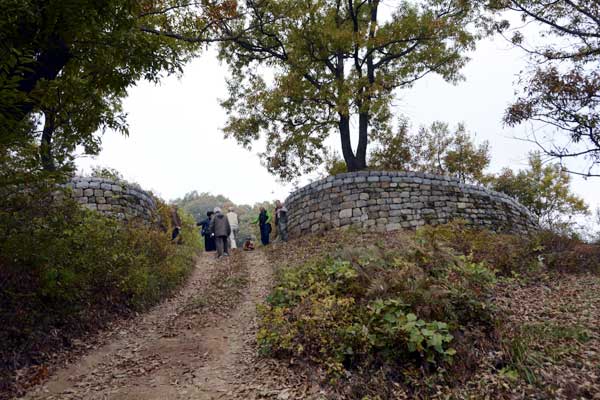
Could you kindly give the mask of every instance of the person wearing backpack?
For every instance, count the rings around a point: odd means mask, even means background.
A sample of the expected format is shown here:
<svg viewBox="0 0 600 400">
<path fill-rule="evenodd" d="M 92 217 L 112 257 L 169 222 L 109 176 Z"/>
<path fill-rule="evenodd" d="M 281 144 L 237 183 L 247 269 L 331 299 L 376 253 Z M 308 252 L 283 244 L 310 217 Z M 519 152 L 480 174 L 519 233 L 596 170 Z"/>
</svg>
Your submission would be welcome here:
<svg viewBox="0 0 600 400">
<path fill-rule="evenodd" d="M 200 222 L 199 224 L 201 227 L 201 234 L 204 238 L 205 244 L 205 252 L 211 252 L 216 250 L 216 245 L 214 237 L 210 231 L 210 225 L 214 211 L 207 211 L 207 218 Z"/>
</svg>

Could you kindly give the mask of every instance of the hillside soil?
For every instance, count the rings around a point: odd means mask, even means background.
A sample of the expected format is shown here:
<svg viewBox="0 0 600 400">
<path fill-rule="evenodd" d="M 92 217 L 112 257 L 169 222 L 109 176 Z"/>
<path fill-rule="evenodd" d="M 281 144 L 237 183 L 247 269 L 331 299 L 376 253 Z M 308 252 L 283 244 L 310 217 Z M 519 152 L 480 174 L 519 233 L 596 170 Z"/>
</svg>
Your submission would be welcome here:
<svg viewBox="0 0 600 400">
<path fill-rule="evenodd" d="M 31 387 L 24 399 L 331 399 L 350 398 L 342 385 L 327 386 L 322 371 L 296 360 L 278 360 L 260 356 L 256 341 L 257 321 L 256 306 L 262 303 L 272 287 L 274 266 L 293 265 L 340 247 L 345 238 L 340 234 L 294 241 L 251 252 L 239 252 L 228 258 L 215 261 L 214 254 L 204 254 L 181 292 L 144 314 L 123 323 L 81 344 L 87 353 L 68 365 L 41 366 L 51 375 L 43 384 Z M 505 279 L 498 285 L 494 302 L 503 316 L 495 351 L 479 352 L 477 370 L 456 380 L 455 387 L 438 387 L 432 398 L 569 399 L 600 399 L 600 276 L 591 273 L 565 274 L 544 271 L 531 279 Z M 350 237 L 355 246 L 376 241 L 393 241 L 389 235 Z M 399 388 L 397 398 L 411 398 Z M 32 371 L 24 371 L 23 378 L 32 376 Z"/>
<path fill-rule="evenodd" d="M 592 265 L 591 272 L 561 272 L 542 268 L 527 275 L 510 277 L 499 277 L 492 303 L 497 310 L 498 320 L 497 336 L 494 341 L 471 349 L 469 356 L 476 360 L 476 368 L 454 376 L 437 379 L 434 373 L 429 380 L 422 380 L 419 385 L 428 386 L 429 399 L 600 399 L 600 277 L 598 265 Z M 299 265 L 316 257 L 325 257 L 342 249 L 368 247 L 374 244 L 390 250 L 399 247 L 397 243 L 405 233 L 400 232 L 383 234 L 347 232 L 340 231 L 337 235 L 315 235 L 294 241 L 294 246 L 284 253 L 272 248 L 267 251 L 267 256 L 273 265 Z M 352 398 L 353 375 L 349 373 L 349 379 L 329 388 L 331 398 Z M 414 398 L 413 392 L 397 386 L 394 390 L 394 398 L 403 399 Z M 456 358 L 455 365 L 460 370 L 461 360 Z M 585 264 L 583 258 L 574 264 Z M 373 375 L 379 371 L 369 371 Z"/>
<path fill-rule="evenodd" d="M 203 254 L 188 282 L 179 294 L 159 305 L 147 313 L 131 320 L 111 331 L 102 333 L 102 339 L 94 338 L 94 343 L 103 342 L 71 365 L 54 367 L 47 382 L 31 389 L 24 399 L 201 399 L 308 398 L 321 392 L 317 385 L 310 385 L 308 378 L 301 373 L 288 371 L 288 366 L 276 361 L 259 358 L 256 349 L 256 305 L 264 299 L 271 287 L 272 269 L 265 260 L 263 251 L 239 252 L 216 261 L 213 254 Z"/>
</svg>

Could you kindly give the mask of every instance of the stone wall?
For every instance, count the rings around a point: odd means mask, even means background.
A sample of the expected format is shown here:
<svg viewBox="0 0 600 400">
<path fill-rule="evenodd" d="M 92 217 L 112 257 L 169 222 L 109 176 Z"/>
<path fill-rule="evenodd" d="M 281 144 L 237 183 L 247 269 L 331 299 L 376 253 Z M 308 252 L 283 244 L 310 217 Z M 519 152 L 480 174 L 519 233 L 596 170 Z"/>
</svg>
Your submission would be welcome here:
<svg viewBox="0 0 600 400">
<path fill-rule="evenodd" d="M 121 219 L 128 220 L 140 218 L 145 221 L 149 222 L 153 222 L 155 218 L 157 205 L 152 195 L 141 189 L 138 185 L 129 183 L 124 181 L 117 181 L 103 178 L 89 177 L 74 177 L 67 185 L 71 190 L 72 197 L 85 207 L 92 210 Z"/>
<path fill-rule="evenodd" d="M 388 172 L 362 171 L 342 174 L 315 182 L 291 194 L 285 202 L 289 212 L 289 233 L 292 238 L 307 233 L 324 231 L 329 229 L 353 225 L 374 231 L 388 231 L 406 228 L 414 228 L 427 224 L 435 225 L 446 223 L 454 219 L 463 219 L 467 224 L 485 227 L 492 230 L 519 233 L 531 232 L 537 228 L 535 220 L 526 208 L 507 195 L 476 186 L 461 183 L 450 177 L 410 172 Z"/>
</svg>

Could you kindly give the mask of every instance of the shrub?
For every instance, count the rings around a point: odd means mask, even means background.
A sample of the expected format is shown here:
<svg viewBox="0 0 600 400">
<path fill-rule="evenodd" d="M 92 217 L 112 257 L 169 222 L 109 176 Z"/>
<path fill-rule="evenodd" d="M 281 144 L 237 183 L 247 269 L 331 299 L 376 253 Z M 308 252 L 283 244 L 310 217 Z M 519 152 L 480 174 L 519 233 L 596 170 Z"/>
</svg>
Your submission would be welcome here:
<svg viewBox="0 0 600 400">
<path fill-rule="evenodd" d="M 113 168 L 107 167 L 103 167 L 98 165 L 92 167 L 91 174 L 92 177 L 102 178 L 109 179 L 116 181 L 123 180 L 123 175 L 117 170 Z"/>
<path fill-rule="evenodd" d="M 33 362 L 42 362 L 47 348 L 57 349 L 69 343 L 70 339 L 96 328 L 113 315 L 141 309 L 155 303 L 181 284 L 191 270 L 199 241 L 198 233 L 189 217 L 183 215 L 182 245 L 170 243 L 170 233 L 142 223 L 124 223 L 81 208 L 66 196 L 57 196 L 55 187 L 40 186 L 0 200 L 0 321 L 0 341 L 3 345 L 0 354 L 0 370 L 4 376 L 0 383 L 3 389 L 7 389 L 8 372 Z"/>
<path fill-rule="evenodd" d="M 577 239 L 567 236 L 558 234 L 553 231 L 545 230 L 526 236 L 498 233 L 486 230 L 467 227 L 464 223 L 459 221 L 440 226 L 425 226 L 416 233 L 422 240 L 450 248 L 462 254 L 468 255 L 477 263 L 484 262 L 489 268 L 502 275 L 510 276 L 516 273 L 521 274 L 529 274 L 536 273 L 541 268 L 545 268 L 551 271 L 566 272 L 600 272 L 600 245 L 585 243 Z"/>
<path fill-rule="evenodd" d="M 346 370 L 360 370 L 375 365 L 403 366 L 412 365 L 428 369 L 451 362 L 456 350 L 452 349 L 453 332 L 469 327 L 479 326 L 484 330 L 493 329 L 494 310 L 488 299 L 495 281 L 495 274 L 482 263 L 478 263 L 467 257 L 458 255 L 442 243 L 425 240 L 421 234 L 397 243 L 395 248 L 388 250 L 384 246 L 356 247 L 339 251 L 330 256 L 316 258 L 299 266 L 282 268 L 278 273 L 276 286 L 259 312 L 262 319 L 257 339 L 263 352 L 280 356 L 301 357 L 324 367 L 332 378 L 342 377 Z"/>
</svg>

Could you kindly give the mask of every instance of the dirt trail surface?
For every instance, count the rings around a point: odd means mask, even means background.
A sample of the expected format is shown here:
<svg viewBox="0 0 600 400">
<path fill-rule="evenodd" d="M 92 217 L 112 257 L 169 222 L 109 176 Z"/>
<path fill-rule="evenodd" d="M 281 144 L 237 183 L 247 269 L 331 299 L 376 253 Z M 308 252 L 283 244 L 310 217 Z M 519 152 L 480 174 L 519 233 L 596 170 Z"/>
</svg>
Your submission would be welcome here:
<svg viewBox="0 0 600 400">
<path fill-rule="evenodd" d="M 180 293 L 110 334 L 111 339 L 76 362 L 55 372 L 44 385 L 33 389 L 23 399 L 233 399 L 272 398 L 276 399 L 309 398 L 318 396 L 319 390 L 308 384 L 308 377 L 287 370 L 287 366 L 276 361 L 258 358 L 256 344 L 256 305 L 263 301 L 271 286 L 272 272 L 262 251 L 239 253 L 232 257 L 216 260 L 212 254 L 202 256 L 188 282 Z M 216 281 L 230 282 L 237 293 L 230 290 L 209 298 Z"/>
</svg>

